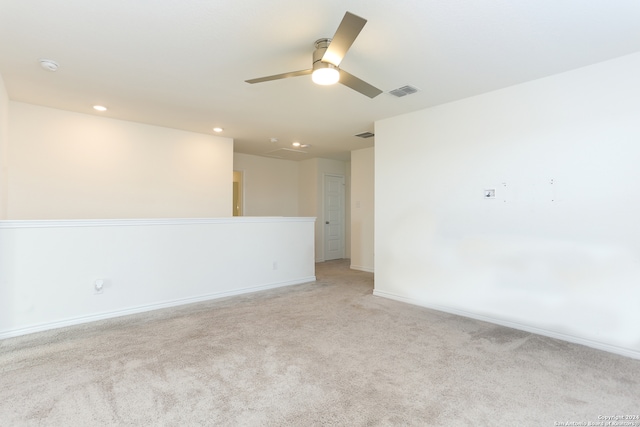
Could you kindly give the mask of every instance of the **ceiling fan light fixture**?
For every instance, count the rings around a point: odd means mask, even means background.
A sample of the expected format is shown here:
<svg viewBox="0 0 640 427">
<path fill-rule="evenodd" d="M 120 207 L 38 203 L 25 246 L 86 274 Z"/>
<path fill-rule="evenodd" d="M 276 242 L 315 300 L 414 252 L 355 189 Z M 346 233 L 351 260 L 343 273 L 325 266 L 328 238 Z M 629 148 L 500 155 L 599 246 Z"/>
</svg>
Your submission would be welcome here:
<svg viewBox="0 0 640 427">
<path fill-rule="evenodd" d="M 314 64 L 314 70 L 312 73 L 312 81 L 319 85 L 331 85 L 336 83 L 339 81 L 340 75 L 338 68 L 332 64 L 326 63 L 318 62 Z"/>
</svg>

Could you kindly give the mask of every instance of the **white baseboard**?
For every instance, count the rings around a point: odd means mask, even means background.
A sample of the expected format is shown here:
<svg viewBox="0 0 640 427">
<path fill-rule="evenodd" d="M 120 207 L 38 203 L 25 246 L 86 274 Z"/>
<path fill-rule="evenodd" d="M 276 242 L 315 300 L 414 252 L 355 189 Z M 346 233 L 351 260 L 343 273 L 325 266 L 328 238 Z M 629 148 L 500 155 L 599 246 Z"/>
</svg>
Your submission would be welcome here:
<svg viewBox="0 0 640 427">
<path fill-rule="evenodd" d="M 262 291 L 277 288 L 312 282 L 316 280 L 316 276 L 310 276 L 288 281 L 271 283 L 267 284 L 230 291 L 220 292 L 169 301 L 153 304 L 140 306 L 119 310 L 83 316 L 52 322 L 44 323 L 22 328 L 0 332 L 0 339 L 4 339 L 49 330 L 97 321 L 172 307 L 217 299 Z"/>
<path fill-rule="evenodd" d="M 367 267 L 351 264 L 350 267 L 350 269 L 355 270 L 372 273 L 374 273 L 374 269 L 369 267 Z"/>
<path fill-rule="evenodd" d="M 406 303 L 426 308 L 448 313 L 470 318 L 528 332 L 582 345 L 604 351 L 636 359 L 640 359 L 640 351 L 616 346 L 584 338 L 530 326 L 522 324 L 489 317 L 470 312 L 449 307 L 425 303 L 402 296 L 387 292 L 378 290 L 374 290 L 373 295 Z"/>
</svg>

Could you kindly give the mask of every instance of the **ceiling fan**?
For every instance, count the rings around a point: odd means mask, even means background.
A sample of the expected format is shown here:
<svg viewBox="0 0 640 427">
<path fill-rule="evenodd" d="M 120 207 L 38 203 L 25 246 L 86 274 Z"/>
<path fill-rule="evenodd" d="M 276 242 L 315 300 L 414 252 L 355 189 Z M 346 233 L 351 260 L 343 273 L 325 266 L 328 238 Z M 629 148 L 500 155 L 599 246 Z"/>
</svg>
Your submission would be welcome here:
<svg viewBox="0 0 640 427">
<path fill-rule="evenodd" d="M 367 21 L 347 11 L 332 39 L 324 38 L 316 41 L 313 56 L 312 68 L 303 70 L 290 72 L 264 77 L 247 80 L 245 81 L 251 84 L 311 74 L 313 82 L 323 85 L 333 84 L 338 82 L 368 97 L 373 98 L 380 94 L 381 90 L 358 78 L 339 68 L 339 65 Z"/>
</svg>

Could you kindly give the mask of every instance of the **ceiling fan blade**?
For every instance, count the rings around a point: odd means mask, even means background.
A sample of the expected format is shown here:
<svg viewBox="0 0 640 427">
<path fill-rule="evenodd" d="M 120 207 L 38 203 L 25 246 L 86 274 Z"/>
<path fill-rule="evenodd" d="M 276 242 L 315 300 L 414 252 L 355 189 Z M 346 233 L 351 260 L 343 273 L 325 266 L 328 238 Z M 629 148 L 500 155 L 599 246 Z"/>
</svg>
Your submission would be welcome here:
<svg viewBox="0 0 640 427">
<path fill-rule="evenodd" d="M 247 80 L 244 81 L 251 84 L 281 79 L 306 75 L 312 74 L 313 69 L 308 69 L 304 70 L 284 73 L 265 77 L 264 77 Z"/>
<path fill-rule="evenodd" d="M 366 23 L 367 20 L 360 17 L 349 12 L 346 12 L 345 15 L 321 60 L 323 62 L 327 62 L 332 64 L 338 66 L 362 29 Z"/>
<path fill-rule="evenodd" d="M 340 70 L 340 78 L 339 82 L 344 85 L 358 92 L 371 98 L 373 98 L 383 92 L 381 90 L 358 78 L 352 75 L 341 69 Z"/>
</svg>

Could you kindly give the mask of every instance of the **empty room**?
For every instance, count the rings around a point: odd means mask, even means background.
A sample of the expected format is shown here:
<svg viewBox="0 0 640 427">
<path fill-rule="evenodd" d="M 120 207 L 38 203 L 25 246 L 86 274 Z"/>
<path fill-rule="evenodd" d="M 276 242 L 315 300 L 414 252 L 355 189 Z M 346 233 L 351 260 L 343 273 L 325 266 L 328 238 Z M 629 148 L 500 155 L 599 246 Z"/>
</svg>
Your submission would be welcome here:
<svg viewBox="0 0 640 427">
<path fill-rule="evenodd" d="M 0 426 L 123 425 L 567 426 L 571 425 L 640 426 L 640 42 L 640 3 L 634 0 L 525 0 L 516 2 L 481 0 L 240 1 L 0 0 Z"/>
</svg>

